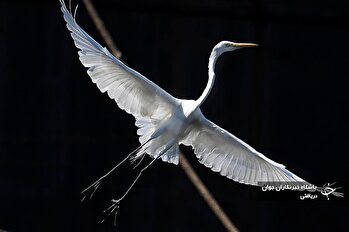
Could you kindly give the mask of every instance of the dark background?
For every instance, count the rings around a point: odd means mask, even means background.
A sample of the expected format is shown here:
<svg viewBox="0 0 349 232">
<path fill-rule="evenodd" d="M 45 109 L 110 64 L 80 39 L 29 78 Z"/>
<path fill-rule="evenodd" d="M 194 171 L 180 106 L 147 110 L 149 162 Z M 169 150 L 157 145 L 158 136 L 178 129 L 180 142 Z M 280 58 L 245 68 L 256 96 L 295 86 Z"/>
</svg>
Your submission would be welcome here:
<svg viewBox="0 0 349 232">
<path fill-rule="evenodd" d="M 339 186 L 345 186 L 348 181 L 348 87 L 347 83 L 349 67 L 349 8 L 345 1 L 218 1 L 188 0 L 172 1 L 150 0 L 128 1 L 107 0 L 94 2 L 123 55 L 123 60 L 176 97 L 197 99 L 206 85 L 208 57 L 213 46 L 221 40 L 259 43 L 259 49 L 246 49 L 223 55 L 217 64 L 215 85 L 202 110 L 207 117 L 236 135 L 270 158 L 285 165 L 300 177 L 319 185 L 337 181 Z M 127 164 L 103 184 L 92 200 L 80 203 L 79 192 L 119 161 L 139 144 L 133 117 L 118 109 L 117 105 L 94 86 L 78 59 L 77 52 L 66 28 L 57 1 L 0 1 L 0 230 L 17 231 L 224 231 L 223 227 L 196 191 L 179 166 L 159 162 L 147 172 L 121 205 L 115 230 L 110 219 L 104 224 L 99 223 L 103 216 L 101 211 L 110 204 L 110 199 L 121 195 L 137 172 Z M 211 171 L 198 162 L 190 149 L 185 148 L 184 153 L 231 219 L 241 231 L 344 231 L 348 208 L 348 200 L 332 200 L 302 201 L 296 197 L 281 199 L 266 198 L 259 188 L 238 184 Z M 77 22 L 98 41 L 102 41 L 83 5 L 77 0 L 80 5 Z"/>
</svg>

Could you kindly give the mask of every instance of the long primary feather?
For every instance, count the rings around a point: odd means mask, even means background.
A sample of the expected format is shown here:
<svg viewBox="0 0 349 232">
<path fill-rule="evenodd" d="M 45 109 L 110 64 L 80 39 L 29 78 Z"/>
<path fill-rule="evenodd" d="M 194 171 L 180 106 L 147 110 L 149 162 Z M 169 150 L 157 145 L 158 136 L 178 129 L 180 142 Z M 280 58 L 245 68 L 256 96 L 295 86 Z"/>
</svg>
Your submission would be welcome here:
<svg viewBox="0 0 349 232">
<path fill-rule="evenodd" d="M 173 107 L 178 104 L 178 100 L 169 94 L 154 83 L 136 71 L 130 68 L 115 57 L 105 48 L 103 47 L 84 31 L 77 23 L 70 10 L 68 10 L 63 0 L 60 0 L 61 4 L 61 11 L 62 11 L 69 30 L 76 46 L 80 51 L 78 52 L 80 61 L 85 67 L 89 68 L 87 72 L 93 81 L 102 92 L 107 92 L 109 97 L 115 100 L 119 107 L 137 118 L 145 117 L 155 119 L 162 119 L 172 111 Z"/>
<path fill-rule="evenodd" d="M 287 170 L 284 165 L 275 162 L 258 152 L 250 146 L 227 131 L 221 128 L 208 120 L 201 114 L 198 119 L 191 124 L 187 130 L 187 135 L 182 142 L 185 145 L 194 147 L 194 152 L 201 163 L 224 176 L 235 181 L 246 184 L 257 185 L 262 185 L 266 182 L 305 182 L 305 181 Z"/>
</svg>

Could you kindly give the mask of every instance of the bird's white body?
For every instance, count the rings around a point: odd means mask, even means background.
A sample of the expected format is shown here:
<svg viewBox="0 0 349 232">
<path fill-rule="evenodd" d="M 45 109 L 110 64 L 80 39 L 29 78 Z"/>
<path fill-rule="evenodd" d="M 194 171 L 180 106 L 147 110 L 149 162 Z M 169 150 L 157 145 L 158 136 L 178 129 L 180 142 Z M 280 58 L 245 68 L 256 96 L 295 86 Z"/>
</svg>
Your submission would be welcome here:
<svg viewBox="0 0 349 232">
<path fill-rule="evenodd" d="M 178 154 L 178 145 L 183 143 L 183 141 L 189 133 L 188 128 L 193 121 L 198 120 L 202 117 L 202 113 L 198 107 L 196 101 L 190 100 L 183 100 L 177 99 L 178 103 L 173 108 L 170 114 L 165 117 L 165 119 L 156 123 L 158 121 L 149 121 L 145 120 L 142 124 L 135 124 L 140 127 L 139 131 L 140 131 L 139 135 L 141 135 L 140 142 L 143 143 L 149 139 L 151 141 L 146 145 L 136 154 L 135 159 L 139 158 L 145 153 L 147 153 L 155 158 L 166 148 L 173 147 L 167 151 L 169 152 L 163 153 L 161 157 L 163 161 L 167 161 L 178 165 Z M 148 129 L 143 132 L 151 136 L 143 138 L 141 132 L 144 127 Z"/>
<path fill-rule="evenodd" d="M 136 120 L 137 131 L 142 148 L 136 151 L 135 159 L 147 154 L 155 158 L 160 158 L 164 161 L 176 164 L 179 162 L 179 145 L 182 144 L 193 147 L 194 152 L 201 163 L 224 176 L 239 182 L 254 185 L 259 185 L 263 182 L 271 181 L 290 182 L 300 182 L 304 180 L 289 172 L 284 166 L 269 159 L 227 131 L 216 125 L 204 117 L 200 108 L 212 89 L 215 77 L 214 67 L 219 56 L 223 53 L 243 47 L 257 46 L 253 44 L 242 44 L 225 41 L 218 43 L 213 49 L 209 59 L 208 83 L 201 96 L 196 100 L 184 100 L 173 97 L 154 83 L 139 73 L 130 68 L 112 55 L 108 50 L 104 48 L 85 32 L 76 22 L 70 11 L 66 7 L 63 1 L 61 0 L 63 14 L 75 44 L 79 50 L 79 58 L 82 64 L 89 69 L 87 73 L 102 92 L 107 92 L 108 96 L 116 102 L 120 108 L 133 115 Z"/>
</svg>

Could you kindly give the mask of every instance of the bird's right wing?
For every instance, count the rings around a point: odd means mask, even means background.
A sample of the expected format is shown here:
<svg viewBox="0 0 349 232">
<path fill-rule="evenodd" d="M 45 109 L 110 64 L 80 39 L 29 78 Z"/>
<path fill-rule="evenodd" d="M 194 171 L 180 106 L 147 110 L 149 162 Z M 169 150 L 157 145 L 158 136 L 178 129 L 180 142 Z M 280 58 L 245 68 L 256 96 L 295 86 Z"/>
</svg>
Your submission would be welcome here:
<svg viewBox="0 0 349 232">
<path fill-rule="evenodd" d="M 227 131 L 221 128 L 208 120 L 202 115 L 190 125 L 187 131 L 187 135 L 182 142 L 185 145 L 192 146 L 196 155 L 201 163 L 222 175 L 241 183 L 256 185 L 263 185 L 263 182 L 295 182 L 300 183 L 305 181 L 290 172 L 284 166 L 269 159 Z"/>
<path fill-rule="evenodd" d="M 76 22 L 70 10 L 68 10 L 63 0 L 60 0 L 63 14 L 69 30 L 76 46 L 80 51 L 78 52 L 81 63 L 85 66 L 89 68 L 87 72 L 94 83 L 96 83 L 101 92 L 107 92 L 110 98 L 115 100 L 119 107 L 137 118 L 143 118 L 162 119 L 171 113 L 174 106 L 178 103 L 177 99 L 173 97 L 165 91 L 142 75 L 129 67 L 116 58 L 105 48 L 104 48 L 83 30 Z"/>
</svg>

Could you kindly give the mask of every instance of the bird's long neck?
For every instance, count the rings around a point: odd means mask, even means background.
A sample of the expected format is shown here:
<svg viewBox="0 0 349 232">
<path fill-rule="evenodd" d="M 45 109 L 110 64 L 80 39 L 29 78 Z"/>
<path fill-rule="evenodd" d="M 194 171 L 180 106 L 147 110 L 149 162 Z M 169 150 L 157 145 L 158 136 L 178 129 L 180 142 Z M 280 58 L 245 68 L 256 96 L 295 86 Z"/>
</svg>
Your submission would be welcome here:
<svg viewBox="0 0 349 232">
<path fill-rule="evenodd" d="M 201 106 L 201 105 L 205 100 L 209 94 L 213 86 L 215 78 L 215 74 L 214 70 L 216 62 L 221 53 L 218 53 L 214 48 L 213 51 L 212 51 L 209 59 L 208 70 L 208 82 L 203 92 L 200 97 L 196 100 L 197 108 Z"/>
</svg>

